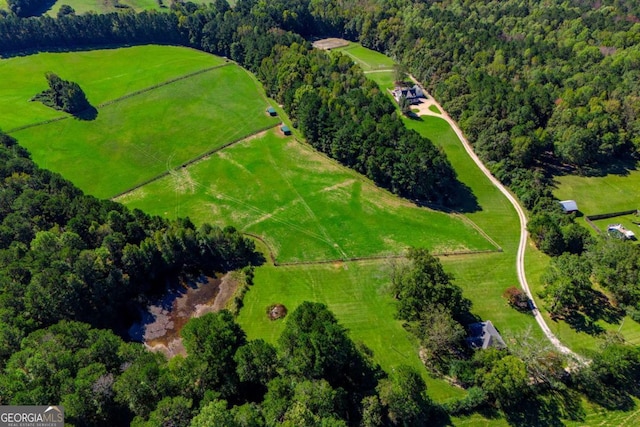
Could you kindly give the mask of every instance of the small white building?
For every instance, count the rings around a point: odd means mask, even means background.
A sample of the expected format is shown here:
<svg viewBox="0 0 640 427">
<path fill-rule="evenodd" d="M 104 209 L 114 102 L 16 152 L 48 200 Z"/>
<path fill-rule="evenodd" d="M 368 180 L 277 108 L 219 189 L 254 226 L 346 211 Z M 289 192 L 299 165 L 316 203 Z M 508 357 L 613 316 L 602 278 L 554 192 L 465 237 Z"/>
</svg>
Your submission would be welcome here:
<svg viewBox="0 0 640 427">
<path fill-rule="evenodd" d="M 558 202 L 560 203 L 562 207 L 564 212 L 567 213 L 577 212 L 578 211 L 578 207 L 576 201 L 572 200 L 564 200 L 566 201 L 562 201 Z"/>
</svg>

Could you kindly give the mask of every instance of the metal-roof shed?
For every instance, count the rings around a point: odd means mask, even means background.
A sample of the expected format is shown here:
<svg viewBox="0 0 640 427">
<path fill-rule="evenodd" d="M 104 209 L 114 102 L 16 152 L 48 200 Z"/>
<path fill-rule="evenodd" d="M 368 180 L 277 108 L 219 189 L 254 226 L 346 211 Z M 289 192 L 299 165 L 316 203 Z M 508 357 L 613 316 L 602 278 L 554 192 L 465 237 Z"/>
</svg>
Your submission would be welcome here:
<svg viewBox="0 0 640 427">
<path fill-rule="evenodd" d="M 564 200 L 566 201 L 561 201 L 559 202 L 561 205 L 565 213 L 575 212 L 578 211 L 578 207 L 576 201 L 572 200 Z"/>
</svg>

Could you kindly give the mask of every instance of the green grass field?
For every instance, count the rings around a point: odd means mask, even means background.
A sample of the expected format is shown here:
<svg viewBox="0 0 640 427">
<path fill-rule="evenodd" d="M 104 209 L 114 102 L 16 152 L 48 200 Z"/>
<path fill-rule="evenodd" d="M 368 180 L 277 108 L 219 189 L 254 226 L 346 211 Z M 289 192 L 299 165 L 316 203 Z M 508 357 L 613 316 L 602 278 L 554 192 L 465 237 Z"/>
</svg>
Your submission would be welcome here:
<svg viewBox="0 0 640 427">
<path fill-rule="evenodd" d="M 224 144 L 280 122 L 277 117 L 269 117 L 264 111 L 268 103 L 259 91 L 253 78 L 239 66 L 231 64 L 154 89 L 98 109 L 96 120 L 81 120 L 72 118 L 18 131 L 11 133 L 29 150 L 37 163 L 68 178 L 86 192 L 101 197 L 110 197 Z"/>
<path fill-rule="evenodd" d="M 509 307 L 502 295 L 507 287 L 518 285 L 515 267 L 515 260 L 519 234 L 519 222 L 515 211 L 508 201 L 490 182 L 467 155 L 457 137 L 446 121 L 437 117 L 425 116 L 420 120 L 407 120 L 406 124 L 442 147 L 458 174 L 459 179 L 473 190 L 481 210 L 464 214 L 484 230 L 504 249 L 504 253 L 456 257 L 441 257 L 443 264 L 457 278 L 456 282 L 463 287 L 465 296 L 472 300 L 474 313 L 485 319 L 490 319 L 501 332 L 517 333 L 531 326 L 536 334 L 540 333 L 532 317 L 518 312 Z"/>
<path fill-rule="evenodd" d="M 356 63 L 358 63 L 365 72 L 375 70 L 393 69 L 395 62 L 390 58 L 377 52 L 371 50 L 363 47 L 361 45 L 354 43 L 349 43 L 349 45 L 347 46 L 334 49 L 335 51 L 339 51 L 353 58 Z"/>
<path fill-rule="evenodd" d="M 198 222 L 214 220 L 221 225 L 230 224 L 245 232 L 260 235 L 274 252 L 278 262 L 326 260 L 402 253 L 409 246 L 425 246 L 436 252 L 496 249 L 472 225 L 458 217 L 418 207 L 377 188 L 362 176 L 340 165 L 291 138 L 283 138 L 279 131 L 272 131 L 261 137 L 229 147 L 205 160 L 125 196 L 121 200 L 131 206 L 156 214 L 169 216 L 186 215 Z"/>
<path fill-rule="evenodd" d="M 45 13 L 50 16 L 55 17 L 61 6 L 66 4 L 72 7 L 76 12 L 76 14 L 81 14 L 89 12 L 101 13 L 118 12 L 125 10 L 131 10 L 137 12 L 144 10 L 165 10 L 159 6 L 158 0 L 59 0 Z M 163 4 L 168 8 L 170 4 L 168 0 L 163 0 Z M 116 7 L 117 4 L 128 6 L 128 8 Z"/>
<path fill-rule="evenodd" d="M 190 49 L 176 47 L 151 45 L 126 48 L 62 53 L 40 53 L 33 55 L 0 59 L 0 79 L 3 83 L 3 88 L 0 92 L 0 128 L 6 132 L 14 128 L 66 115 L 39 103 L 29 101 L 33 96 L 47 88 L 45 73 L 50 71 L 56 73 L 63 79 L 75 81 L 82 87 L 91 103 L 96 105 L 183 75 L 218 65 L 224 64 L 225 59 Z"/>
<path fill-rule="evenodd" d="M 405 122 L 444 149 L 460 178 L 473 192 L 481 209 L 463 214 L 467 220 L 417 207 L 373 186 L 369 181 L 291 138 L 273 130 L 229 147 L 120 198 L 126 205 L 169 217 L 188 216 L 196 223 L 211 222 L 228 225 L 262 236 L 281 261 L 316 260 L 399 253 L 409 245 L 426 246 L 434 250 L 489 249 L 493 247 L 470 223 L 476 224 L 505 251 L 501 253 L 441 257 L 441 261 L 473 303 L 472 313 L 491 320 L 507 338 L 530 327 L 542 337 L 532 317 L 512 310 L 501 296 L 506 287 L 517 285 L 515 261 L 519 227 L 515 210 L 473 163 L 446 122 L 434 116 Z M 93 122 L 70 119 L 14 132 L 20 143 L 28 147 L 40 165 L 57 171 L 92 193 L 107 197 L 203 153 L 281 120 L 263 114 L 268 101 L 254 79 L 232 64 L 142 94 L 102 108 Z M 432 398 L 440 403 L 462 396 L 465 391 L 428 376 L 417 355 L 417 344 L 394 317 L 395 305 L 388 292 L 390 260 L 367 261 L 277 266 L 268 263 L 257 269 L 253 287 L 246 295 L 238 320 L 250 339 L 261 338 L 274 343 L 283 328 L 283 321 L 269 322 L 264 311 L 270 303 L 284 303 L 291 312 L 304 300 L 325 302 L 355 340 L 373 349 L 375 361 L 388 371 L 403 363 L 421 370 Z M 44 54 L 0 61 L 0 76 L 12 79 L 0 96 L 0 127 L 8 129 L 60 116 L 58 112 L 25 100 L 45 87 L 44 72 L 50 70 L 81 84 L 92 103 L 99 104 L 185 74 L 224 63 L 222 59 L 186 49 L 146 46 L 137 48 L 63 54 Z M 390 58 L 354 45 L 345 49 L 369 69 L 368 75 L 385 88 L 393 82 Z M 586 421 L 569 425 L 634 425 L 640 422 L 640 413 L 614 413 L 586 404 Z M 559 338 L 578 351 L 595 347 L 597 340 L 568 330 L 562 322 L 554 326 Z M 537 283 L 549 259 L 529 247 L 526 263 L 529 280 Z M 504 419 L 487 419 L 479 415 L 453 419 L 454 425 L 508 425 Z M 633 326 L 626 320 L 621 326 L 622 333 L 633 335 Z M 28 58 L 36 58 L 31 73 Z M 175 59 L 175 68 L 165 63 Z"/>
<path fill-rule="evenodd" d="M 640 170 L 636 168 L 619 174 L 611 174 L 601 177 L 584 177 L 573 175 L 568 175 L 556 177 L 556 188 L 553 194 L 561 200 L 572 199 L 577 202 L 579 210 L 586 215 L 590 215 L 634 209 L 640 208 Z"/>
<path fill-rule="evenodd" d="M 446 122 L 436 117 L 423 116 L 421 121 L 406 119 L 407 124 L 442 147 L 459 175 L 459 179 L 473 189 L 482 210 L 467 215 L 505 249 L 504 254 L 477 255 L 472 257 L 441 257 L 446 269 L 455 275 L 457 283 L 464 288 L 464 294 L 474 302 L 472 311 L 484 318 L 490 318 L 503 333 L 510 334 L 531 327 L 543 339 L 531 316 L 515 313 L 500 296 L 505 287 L 518 285 L 515 273 L 515 252 L 517 247 L 518 223 L 515 212 L 508 202 L 488 181 L 472 162 Z M 604 178 L 584 178 L 573 176 L 560 177 L 555 195 L 561 199 L 576 199 L 581 210 L 586 214 L 632 209 L 640 207 L 637 189 L 640 188 L 640 172 L 635 170 L 624 176 L 610 175 Z M 564 421 L 569 426 L 630 426 L 640 424 L 640 410 L 626 412 L 608 411 L 584 400 L 586 415 L 584 421 Z M 554 322 L 545 314 L 547 323 L 559 339 L 575 351 L 583 353 L 596 349 L 601 343 L 600 339 L 572 330 L 565 322 Z M 542 290 L 541 277 L 549 262 L 549 258 L 537 250 L 530 240 L 525 259 L 527 278 L 534 294 Z M 601 324 L 605 329 L 619 331 L 629 342 L 640 343 L 640 326 L 629 318 L 625 318 L 620 325 Z M 508 425 L 505 419 L 487 419 L 475 413 L 472 417 L 453 418 L 453 424 L 460 426 L 499 426 Z M 384 89 L 391 88 L 393 84 L 393 71 L 385 72 L 367 72 L 367 77 L 373 79 Z M 375 63 L 375 51 L 367 55 L 367 61 Z M 612 200 L 611 193 L 621 197 Z M 538 298 L 536 305 L 543 307 Z M 436 397 L 446 395 L 436 392 Z"/>
</svg>

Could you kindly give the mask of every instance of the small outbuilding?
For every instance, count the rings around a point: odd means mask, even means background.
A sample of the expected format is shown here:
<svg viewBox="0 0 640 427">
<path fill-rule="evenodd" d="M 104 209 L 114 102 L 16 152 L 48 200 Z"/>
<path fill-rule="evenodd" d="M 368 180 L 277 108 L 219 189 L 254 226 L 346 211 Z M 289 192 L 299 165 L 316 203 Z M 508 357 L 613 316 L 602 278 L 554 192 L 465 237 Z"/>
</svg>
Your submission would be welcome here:
<svg viewBox="0 0 640 427">
<path fill-rule="evenodd" d="M 474 349 L 486 349 L 491 347 L 499 349 L 502 349 L 506 348 L 506 344 L 499 333 L 490 320 L 482 322 L 473 323 L 469 325 L 469 336 L 466 340 L 469 346 Z"/>
<path fill-rule="evenodd" d="M 566 201 L 561 201 L 559 202 L 561 205 L 564 212 L 567 213 L 577 212 L 578 211 L 578 207 L 576 201 L 572 200 L 564 200 Z"/>
<path fill-rule="evenodd" d="M 281 128 L 280 128 L 284 135 L 288 136 L 292 133 L 290 128 L 286 125 L 282 125 Z"/>
<path fill-rule="evenodd" d="M 271 106 L 269 106 L 266 111 L 271 116 L 277 116 L 277 111 Z"/>
<path fill-rule="evenodd" d="M 621 224 L 610 224 L 607 228 L 607 232 L 611 235 L 622 240 L 627 239 L 631 240 L 635 238 L 635 233 L 632 231 L 627 229 Z"/>
</svg>

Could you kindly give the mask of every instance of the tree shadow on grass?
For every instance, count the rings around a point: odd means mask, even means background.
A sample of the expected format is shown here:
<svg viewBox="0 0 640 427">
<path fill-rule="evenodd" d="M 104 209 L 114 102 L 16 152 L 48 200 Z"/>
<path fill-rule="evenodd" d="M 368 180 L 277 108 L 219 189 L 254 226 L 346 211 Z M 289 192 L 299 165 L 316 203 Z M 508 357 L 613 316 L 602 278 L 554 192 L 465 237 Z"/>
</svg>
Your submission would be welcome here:
<svg viewBox="0 0 640 427">
<path fill-rule="evenodd" d="M 435 210 L 449 213 L 453 212 L 464 213 L 471 213 L 481 211 L 482 209 L 478 202 L 477 198 L 469 186 L 457 180 L 450 193 L 443 196 L 442 198 L 445 202 L 446 205 L 441 204 L 429 203 L 418 201 L 414 202 L 419 206 L 425 206 Z"/>
<path fill-rule="evenodd" d="M 553 390 L 545 395 L 529 396 L 516 403 L 504 406 L 503 410 L 506 419 L 509 425 L 521 427 L 556 427 L 564 426 L 563 418 L 578 421 L 583 420 L 585 415 L 584 410 L 581 405 L 581 401 L 579 397 L 576 393 L 569 390 Z"/>
<path fill-rule="evenodd" d="M 573 310 L 564 316 L 565 322 L 573 329 L 579 332 L 584 332 L 590 335 L 599 335 L 605 332 L 604 328 L 596 323 L 601 319 L 610 324 L 619 324 L 626 313 L 623 309 L 613 306 L 607 297 L 602 293 L 596 290 L 592 290 L 586 299 L 589 303 L 584 305 L 580 311 Z"/>
<path fill-rule="evenodd" d="M 628 411 L 636 408 L 636 405 L 629 390 L 622 388 L 605 384 L 594 374 L 588 370 L 579 373 L 573 380 L 576 387 L 586 396 L 588 400 L 609 410 L 615 410 Z"/>
<path fill-rule="evenodd" d="M 85 121 L 92 121 L 96 119 L 98 114 L 98 110 L 95 107 L 91 106 L 80 112 L 73 114 L 74 117 L 80 120 Z"/>
<path fill-rule="evenodd" d="M 603 177 L 610 175 L 627 176 L 632 172 L 638 170 L 638 159 L 630 156 L 623 158 L 618 158 L 605 164 L 597 165 L 593 165 L 578 167 L 562 163 L 550 156 L 545 156 L 542 163 L 547 171 L 553 176 L 558 176 L 575 175 L 591 177 Z M 557 186 L 557 182 L 554 180 L 554 186 Z"/>
<path fill-rule="evenodd" d="M 32 10 L 28 15 L 23 17 L 34 17 L 43 15 L 47 12 L 53 7 L 57 0 L 46 0 L 40 3 L 39 3 L 37 7 Z"/>
<path fill-rule="evenodd" d="M 466 213 L 471 213 L 481 211 L 482 209 L 478 202 L 477 198 L 469 186 L 459 181 L 458 181 L 453 191 L 453 194 L 449 195 L 450 199 L 450 204 L 452 208 L 459 212 Z"/>
</svg>

